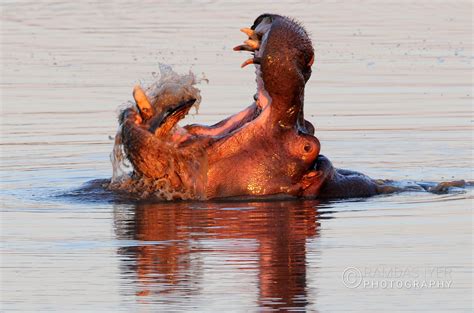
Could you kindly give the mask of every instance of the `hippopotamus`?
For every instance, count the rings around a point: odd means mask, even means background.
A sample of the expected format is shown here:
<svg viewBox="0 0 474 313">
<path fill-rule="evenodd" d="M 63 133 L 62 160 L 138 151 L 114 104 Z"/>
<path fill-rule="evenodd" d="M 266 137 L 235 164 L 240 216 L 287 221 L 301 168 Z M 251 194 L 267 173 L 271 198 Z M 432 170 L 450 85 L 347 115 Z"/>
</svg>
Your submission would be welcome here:
<svg viewBox="0 0 474 313">
<path fill-rule="evenodd" d="M 249 38 L 233 50 L 251 52 L 253 56 L 243 63 L 242 67 L 253 64 L 256 70 L 257 93 L 252 104 L 240 112 L 210 126 L 194 124 L 181 127 L 176 124 L 185 117 L 195 100 L 191 97 L 164 106 L 150 101 L 140 87 L 134 89 L 135 105 L 122 111 L 119 118 L 121 126 L 120 133 L 125 154 L 133 167 L 135 177 L 151 180 L 166 180 L 168 187 L 193 190 L 193 198 L 203 200 L 220 198 L 273 197 L 338 198 L 371 196 L 381 192 L 379 184 L 367 176 L 357 172 L 335 168 L 327 157 L 320 155 L 321 144 L 314 135 L 315 127 L 304 118 L 304 104 L 305 86 L 311 75 L 314 58 L 314 50 L 307 32 L 301 24 L 290 18 L 275 14 L 261 14 L 250 27 L 241 29 Z"/>
</svg>

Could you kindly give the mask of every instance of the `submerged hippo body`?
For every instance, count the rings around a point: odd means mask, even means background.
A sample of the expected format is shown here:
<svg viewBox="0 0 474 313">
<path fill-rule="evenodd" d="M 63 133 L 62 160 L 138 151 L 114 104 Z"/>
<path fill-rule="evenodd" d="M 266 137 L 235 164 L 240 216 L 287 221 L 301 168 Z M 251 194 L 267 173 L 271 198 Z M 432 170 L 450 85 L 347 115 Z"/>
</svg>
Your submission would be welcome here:
<svg viewBox="0 0 474 313">
<path fill-rule="evenodd" d="M 303 110 L 305 85 L 310 77 L 314 54 L 311 42 L 303 27 L 291 19 L 277 15 L 263 14 L 257 18 L 251 28 L 241 29 L 250 37 L 244 44 L 233 49 L 253 52 L 253 56 L 242 65 L 255 64 L 257 77 L 257 92 L 256 101 L 244 110 L 212 126 L 192 125 L 180 127 L 176 123 L 186 115 L 193 103 L 193 99 L 185 99 L 176 104 L 165 107 L 152 107 L 140 89 L 136 89 L 134 95 L 137 106 L 124 110 L 120 117 L 122 142 L 126 156 L 133 166 L 136 176 L 151 179 L 166 179 L 174 188 L 195 189 L 195 198 L 208 199 L 228 197 L 266 196 L 321 197 L 319 198 L 370 196 L 378 193 L 377 184 L 365 175 L 351 171 L 335 169 L 326 157 L 319 155 L 320 143 L 314 135 L 314 127 L 305 119 Z"/>
</svg>

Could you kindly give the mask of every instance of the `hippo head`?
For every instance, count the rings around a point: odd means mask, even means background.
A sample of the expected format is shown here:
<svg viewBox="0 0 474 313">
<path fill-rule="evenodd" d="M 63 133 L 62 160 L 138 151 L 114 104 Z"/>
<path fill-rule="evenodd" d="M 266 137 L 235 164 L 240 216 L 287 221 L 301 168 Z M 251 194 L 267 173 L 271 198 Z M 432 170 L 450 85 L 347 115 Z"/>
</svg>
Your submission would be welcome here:
<svg viewBox="0 0 474 313">
<path fill-rule="evenodd" d="M 311 41 L 303 27 L 292 19 L 275 14 L 263 14 L 258 17 L 250 28 L 241 29 L 249 37 L 243 45 L 235 47 L 235 51 L 249 51 L 254 55 L 241 65 L 254 64 L 256 69 L 257 94 L 255 103 L 243 111 L 212 126 L 190 125 L 181 128 L 175 124 L 187 114 L 192 103 L 192 98 L 160 109 L 159 115 L 143 108 L 149 107 L 146 96 L 142 96 L 139 90 L 135 90 L 135 99 L 140 110 L 131 107 L 121 114 L 123 146 L 127 156 L 138 175 L 155 179 L 169 178 L 175 186 L 197 186 L 203 193 L 200 198 L 208 199 L 225 197 L 266 196 L 286 195 L 295 196 L 316 196 L 328 172 L 317 168 L 320 144 L 317 138 L 313 136 L 314 128 L 304 117 L 303 107 L 305 85 L 310 77 L 314 54 Z"/>
</svg>

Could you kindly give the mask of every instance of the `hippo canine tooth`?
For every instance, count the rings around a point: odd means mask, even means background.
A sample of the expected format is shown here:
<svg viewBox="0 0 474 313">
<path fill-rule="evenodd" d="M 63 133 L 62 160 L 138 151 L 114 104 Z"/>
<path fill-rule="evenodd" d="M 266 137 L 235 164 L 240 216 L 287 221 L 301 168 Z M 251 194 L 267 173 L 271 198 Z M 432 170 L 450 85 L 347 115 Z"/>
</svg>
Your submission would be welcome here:
<svg viewBox="0 0 474 313">
<path fill-rule="evenodd" d="M 138 85 L 135 85 L 133 91 L 133 96 L 140 113 L 141 116 L 146 120 L 152 117 L 154 113 L 153 107 L 151 105 L 145 93 L 142 88 Z"/>
<path fill-rule="evenodd" d="M 241 68 L 243 68 L 248 65 L 251 64 L 253 64 L 253 58 L 250 58 L 246 60 L 241 64 Z"/>
<path fill-rule="evenodd" d="M 259 42 L 255 40 L 249 39 L 250 40 L 246 40 L 244 43 L 249 46 L 256 50 L 260 47 L 260 43 Z"/>
<path fill-rule="evenodd" d="M 233 48 L 234 51 L 251 51 L 251 52 L 255 51 L 255 49 L 247 45 L 240 45 Z"/>
<path fill-rule="evenodd" d="M 254 58 L 250 58 L 243 62 L 241 66 L 241 68 L 242 68 L 250 64 L 260 64 L 261 60 L 260 58 L 256 57 Z"/>
<path fill-rule="evenodd" d="M 254 36 L 255 35 L 255 31 L 249 28 L 243 28 L 239 30 L 244 33 L 250 37 Z"/>
<path fill-rule="evenodd" d="M 263 33 L 257 31 L 250 28 L 243 28 L 239 30 L 246 34 L 251 39 L 258 40 L 258 41 L 262 39 Z"/>
</svg>

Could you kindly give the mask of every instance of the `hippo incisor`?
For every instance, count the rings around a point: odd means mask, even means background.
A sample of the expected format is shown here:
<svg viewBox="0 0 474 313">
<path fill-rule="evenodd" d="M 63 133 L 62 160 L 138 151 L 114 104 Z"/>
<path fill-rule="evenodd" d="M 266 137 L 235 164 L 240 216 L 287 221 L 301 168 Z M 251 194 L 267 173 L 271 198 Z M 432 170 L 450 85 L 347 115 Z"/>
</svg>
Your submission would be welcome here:
<svg viewBox="0 0 474 313">
<path fill-rule="evenodd" d="M 209 199 L 229 197 L 259 197 L 266 196 L 317 197 L 321 198 L 370 196 L 380 192 L 377 183 L 363 174 L 334 168 L 329 160 L 320 154 L 320 143 L 314 135 L 314 126 L 304 119 L 303 109 L 305 85 L 311 75 L 314 53 L 311 41 L 303 26 L 291 19 L 275 14 L 264 14 L 259 16 L 251 27 L 242 29 L 248 38 L 243 45 L 235 47 L 235 51 L 250 51 L 254 55 L 241 65 L 255 64 L 256 69 L 257 93 L 255 102 L 242 111 L 212 126 L 188 125 L 180 128 L 177 124 L 188 112 L 196 99 L 182 99 L 176 103 L 167 106 L 151 105 L 141 88 L 135 88 L 134 95 L 136 106 L 124 110 L 120 116 L 122 142 L 126 156 L 133 166 L 135 176 L 150 179 L 166 179 L 173 188 L 193 189 L 195 199 Z"/>
</svg>

